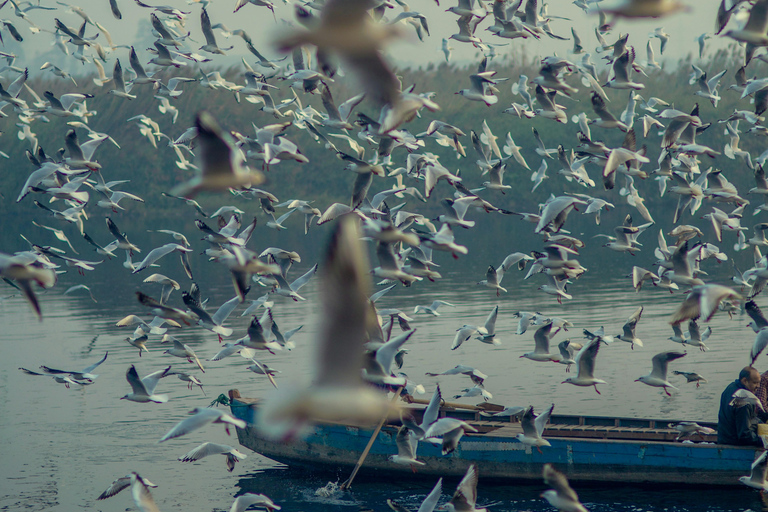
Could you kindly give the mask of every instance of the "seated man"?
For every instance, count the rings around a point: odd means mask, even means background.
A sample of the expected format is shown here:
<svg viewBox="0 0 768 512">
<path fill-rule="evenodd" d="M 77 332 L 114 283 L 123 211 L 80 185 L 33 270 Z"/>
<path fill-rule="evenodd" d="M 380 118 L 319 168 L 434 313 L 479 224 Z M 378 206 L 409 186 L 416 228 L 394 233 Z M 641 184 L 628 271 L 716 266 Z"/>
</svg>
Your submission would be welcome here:
<svg viewBox="0 0 768 512">
<path fill-rule="evenodd" d="M 738 408 L 730 405 L 734 392 L 741 389 L 746 389 L 754 393 L 760 383 L 760 374 L 755 368 L 748 366 L 741 370 L 737 380 L 728 385 L 722 394 L 718 418 L 718 444 L 757 446 L 762 447 L 763 443 L 757 432 L 757 425 L 759 421 L 754 404 L 749 404 Z"/>
</svg>

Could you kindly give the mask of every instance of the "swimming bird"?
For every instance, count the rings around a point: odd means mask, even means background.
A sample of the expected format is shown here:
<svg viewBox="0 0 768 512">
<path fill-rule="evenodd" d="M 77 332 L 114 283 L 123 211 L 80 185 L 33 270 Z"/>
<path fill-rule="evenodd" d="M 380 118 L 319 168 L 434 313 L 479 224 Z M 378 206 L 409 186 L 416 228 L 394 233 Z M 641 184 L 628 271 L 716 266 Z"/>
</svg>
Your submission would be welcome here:
<svg viewBox="0 0 768 512">
<path fill-rule="evenodd" d="M 154 393 L 159 380 L 165 376 L 172 366 L 169 366 L 161 370 L 152 373 L 140 379 L 134 365 L 131 366 L 126 373 L 126 378 L 132 389 L 132 392 L 120 398 L 141 403 L 151 402 L 160 403 L 164 403 L 168 401 L 168 395 L 158 395 Z"/>
<path fill-rule="evenodd" d="M 210 455 L 216 455 L 220 454 L 225 455 L 226 459 L 227 468 L 229 472 L 233 471 L 236 463 L 243 459 L 248 457 L 229 445 L 217 444 L 218 443 L 205 442 L 190 451 L 184 455 L 178 458 L 179 461 L 186 462 L 196 461 Z"/>
<path fill-rule="evenodd" d="M 647 375 L 639 377 L 635 380 L 654 387 L 662 387 L 667 396 L 671 396 L 667 388 L 678 389 L 667 381 L 667 368 L 669 362 L 687 355 L 685 352 L 667 351 L 655 355 L 652 359 L 652 371 Z"/>
<path fill-rule="evenodd" d="M 600 337 L 596 337 L 584 345 L 584 346 L 578 353 L 575 359 L 577 367 L 577 376 L 565 379 L 562 383 L 568 383 L 584 387 L 589 386 L 593 386 L 598 394 L 600 393 L 596 386 L 598 384 L 607 384 L 604 380 L 598 379 L 594 377 L 595 363 L 596 357 L 602 340 Z"/>
</svg>

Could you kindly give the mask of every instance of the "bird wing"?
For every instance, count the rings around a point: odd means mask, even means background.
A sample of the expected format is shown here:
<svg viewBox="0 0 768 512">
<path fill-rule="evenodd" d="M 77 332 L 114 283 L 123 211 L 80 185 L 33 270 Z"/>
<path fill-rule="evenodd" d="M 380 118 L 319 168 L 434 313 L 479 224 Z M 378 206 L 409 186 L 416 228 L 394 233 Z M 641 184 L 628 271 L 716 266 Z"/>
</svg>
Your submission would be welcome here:
<svg viewBox="0 0 768 512">
<path fill-rule="evenodd" d="M 485 328 L 489 335 L 495 334 L 495 326 L 498 314 L 498 304 L 489 314 L 484 325 Z"/>
<path fill-rule="evenodd" d="M 155 389 L 160 379 L 166 376 L 171 367 L 169 366 L 165 368 L 152 373 L 147 375 L 140 380 L 149 395 L 154 394 Z M 175 345 L 180 342 L 174 340 Z"/>
<path fill-rule="evenodd" d="M 635 329 L 637 324 L 641 317 L 643 310 L 643 306 L 640 306 L 628 319 L 624 326 L 623 325 L 624 336 L 631 338 L 635 336 Z"/>
<path fill-rule="evenodd" d="M 107 359 L 108 354 L 107 350 L 104 357 L 97 362 L 83 369 L 81 373 L 90 373 L 94 370 Z"/>
<path fill-rule="evenodd" d="M 765 483 L 766 478 L 766 474 L 768 471 L 768 451 L 763 451 L 759 457 L 752 463 L 751 470 L 750 480 L 761 485 Z"/>
<path fill-rule="evenodd" d="M 403 458 L 414 459 L 416 458 L 416 452 L 415 447 L 412 443 L 415 439 L 411 430 L 407 427 L 403 425 L 398 430 L 396 437 L 396 443 L 398 451 L 398 455 Z"/>
<path fill-rule="evenodd" d="M 534 352 L 542 354 L 549 354 L 550 335 L 552 327 L 552 323 L 550 322 L 536 330 L 534 334 L 535 346 Z"/>
<path fill-rule="evenodd" d="M 549 409 L 543 413 L 539 414 L 534 420 L 535 430 L 538 436 L 540 437 L 544 430 L 546 424 L 549 420 L 553 411 L 554 407 L 554 402 Z"/>
<path fill-rule="evenodd" d="M 595 337 L 579 351 L 575 359 L 577 366 L 577 377 L 593 377 L 594 375 L 596 357 L 602 340 L 598 337 Z"/>
<path fill-rule="evenodd" d="M 112 482 L 108 488 L 100 494 L 97 500 L 101 500 L 109 498 L 117 494 L 131 485 L 131 480 L 129 476 L 119 478 Z"/>
<path fill-rule="evenodd" d="M 178 458 L 179 461 L 186 462 L 199 460 L 210 455 L 230 453 L 234 450 L 231 446 L 207 442 L 206 442 L 201 444 L 184 455 Z"/>
<path fill-rule="evenodd" d="M 543 468 L 543 477 L 546 484 L 554 488 L 558 495 L 564 497 L 570 501 L 578 502 L 578 496 L 572 488 L 571 488 L 565 475 L 553 467 L 552 464 L 546 463 Z"/>
<path fill-rule="evenodd" d="M 442 399 L 440 388 L 438 384 L 430 400 L 429 404 L 423 413 L 421 427 L 425 429 L 427 428 L 438 419 L 439 412 Z"/>
<path fill-rule="evenodd" d="M 146 388 L 144 383 L 139 377 L 134 365 L 130 365 L 132 366 L 127 370 L 126 374 L 126 378 L 131 387 L 134 394 L 139 395 L 152 395 Z"/>
<path fill-rule="evenodd" d="M 668 363 L 673 360 L 683 357 L 688 354 L 684 352 L 667 351 L 655 355 L 652 359 L 652 367 L 651 376 L 667 381 L 667 373 Z"/>
<path fill-rule="evenodd" d="M 476 502 L 478 477 L 478 472 L 474 464 L 468 468 L 467 472 L 459 484 L 450 502 L 454 507 L 455 510 L 474 510 Z"/>
<path fill-rule="evenodd" d="M 417 512 L 433 512 L 441 496 L 442 492 L 442 478 L 440 478 L 432 490 L 423 501 L 419 508 Z"/>
<path fill-rule="evenodd" d="M 160 439 L 160 442 L 187 434 L 204 426 L 214 421 L 220 417 L 219 411 L 208 409 L 203 409 L 178 423 Z"/>
<path fill-rule="evenodd" d="M 131 483 L 131 491 L 136 507 L 142 512 L 159 512 L 159 510 L 153 499 L 149 490 L 150 482 L 146 481 L 137 473 L 133 472 L 130 477 Z"/>
</svg>

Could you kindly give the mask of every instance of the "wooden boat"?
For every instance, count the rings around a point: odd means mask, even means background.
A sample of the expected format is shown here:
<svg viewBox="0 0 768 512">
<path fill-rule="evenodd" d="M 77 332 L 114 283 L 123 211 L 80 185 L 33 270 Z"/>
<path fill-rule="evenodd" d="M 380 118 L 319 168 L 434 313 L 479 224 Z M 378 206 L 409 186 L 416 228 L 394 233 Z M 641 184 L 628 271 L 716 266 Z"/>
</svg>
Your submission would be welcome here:
<svg viewBox="0 0 768 512">
<path fill-rule="evenodd" d="M 676 441 L 679 432 L 669 428 L 670 420 L 657 420 L 592 416 L 552 415 L 543 435 L 552 445 L 539 450 L 518 441 L 515 436 L 523 431 L 516 420 L 490 418 L 480 413 L 499 411 L 500 407 L 489 404 L 471 406 L 446 404 L 439 414 L 463 419 L 479 430 L 465 435 L 456 451 L 446 456 L 441 455 L 441 447 L 419 442 L 417 458 L 426 464 L 415 468 L 419 475 L 462 476 L 470 464 L 479 464 L 484 479 L 515 479 L 540 481 L 543 463 L 553 463 L 574 482 L 592 481 L 656 485 L 661 484 L 712 486 L 739 486 L 738 477 L 750 474 L 750 466 L 761 450 L 751 447 L 716 445 L 716 435 L 695 436 L 693 443 Z M 231 413 L 249 424 L 245 429 L 237 429 L 240 445 L 283 464 L 331 470 L 355 466 L 375 430 L 341 424 L 318 424 L 313 433 L 304 440 L 283 444 L 261 438 L 252 425 L 259 400 L 242 398 L 237 390 L 230 390 Z M 413 476 L 411 467 L 390 462 L 389 457 L 397 453 L 395 440 L 398 423 L 384 425 L 371 447 L 361 470 Z M 423 406 L 408 407 L 418 419 Z M 715 429 L 716 424 L 699 423 Z"/>
</svg>

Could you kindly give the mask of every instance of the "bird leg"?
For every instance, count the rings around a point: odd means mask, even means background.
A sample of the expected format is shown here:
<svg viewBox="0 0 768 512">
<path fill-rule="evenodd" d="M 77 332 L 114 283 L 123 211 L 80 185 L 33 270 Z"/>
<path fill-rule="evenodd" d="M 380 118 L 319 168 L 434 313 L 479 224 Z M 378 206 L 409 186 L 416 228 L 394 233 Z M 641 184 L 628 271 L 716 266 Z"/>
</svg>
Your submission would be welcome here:
<svg viewBox="0 0 768 512">
<path fill-rule="evenodd" d="M 222 338 L 221 334 L 217 333 L 218 337 L 219 344 L 223 342 L 223 338 Z"/>
<path fill-rule="evenodd" d="M 596 394 L 601 394 L 597 388 L 595 383 L 594 385 L 593 383 L 593 386 L 595 390 L 598 393 Z"/>
<path fill-rule="evenodd" d="M 562 301 L 560 296 L 558 296 L 557 299 L 558 303 L 561 304 L 562 304 Z"/>
<path fill-rule="evenodd" d="M 696 385 L 697 388 L 701 387 L 700 386 L 700 384 L 697 380 Z"/>
<path fill-rule="evenodd" d="M 666 394 L 671 397 L 672 396 L 668 391 L 666 386 L 664 386 L 663 389 Z"/>
<path fill-rule="evenodd" d="M 543 454 L 543 453 L 539 446 L 536 446 L 537 451 L 541 454 Z"/>
<path fill-rule="evenodd" d="M 225 430 L 227 434 L 227 435 L 231 435 L 230 433 L 229 424 L 225 424 Z"/>
</svg>

